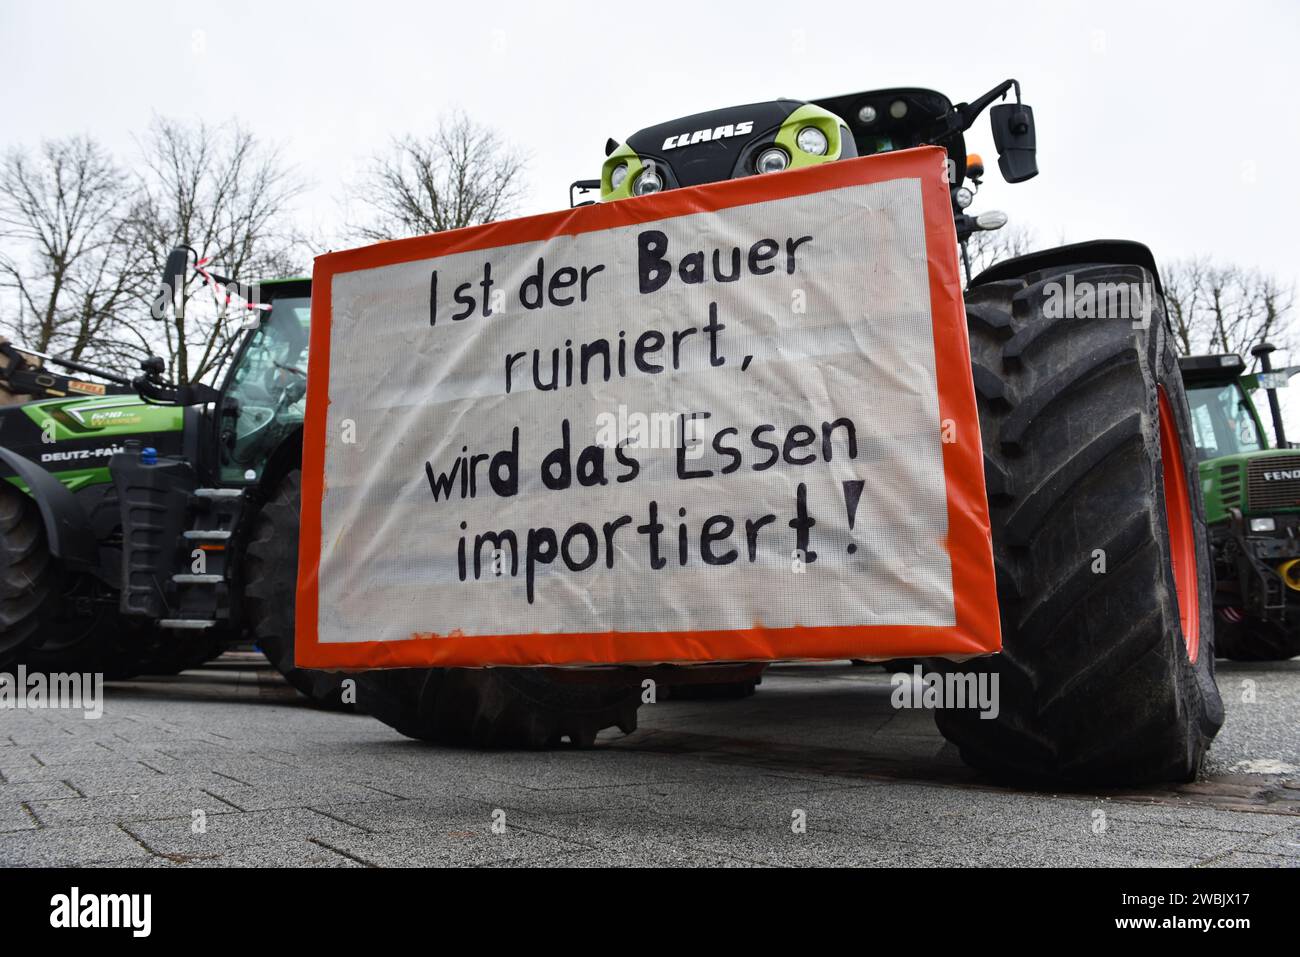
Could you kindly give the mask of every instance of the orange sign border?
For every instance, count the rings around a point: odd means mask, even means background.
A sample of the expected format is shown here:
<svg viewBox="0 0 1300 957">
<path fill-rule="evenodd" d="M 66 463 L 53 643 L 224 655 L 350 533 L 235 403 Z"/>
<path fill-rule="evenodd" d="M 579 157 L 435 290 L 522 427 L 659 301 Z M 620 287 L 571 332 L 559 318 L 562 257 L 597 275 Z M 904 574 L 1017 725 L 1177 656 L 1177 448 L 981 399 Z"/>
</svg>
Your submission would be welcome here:
<svg viewBox="0 0 1300 957">
<path fill-rule="evenodd" d="M 321 256 L 315 259 L 304 443 L 295 658 L 299 667 L 345 670 L 392 667 L 450 667 L 631 664 L 939 656 L 962 657 L 999 651 L 1000 631 L 982 453 L 949 192 L 944 175 L 948 155 L 939 147 L 924 147 L 764 176 L 751 177 L 385 243 Z M 958 440 L 942 445 L 948 508 L 947 548 L 951 562 L 956 626 L 807 626 L 676 632 L 541 633 L 488 636 L 428 633 L 390 641 L 318 642 L 318 576 L 329 377 L 332 279 L 341 273 L 655 221 L 900 178 L 920 178 L 941 420 L 953 422 Z"/>
</svg>

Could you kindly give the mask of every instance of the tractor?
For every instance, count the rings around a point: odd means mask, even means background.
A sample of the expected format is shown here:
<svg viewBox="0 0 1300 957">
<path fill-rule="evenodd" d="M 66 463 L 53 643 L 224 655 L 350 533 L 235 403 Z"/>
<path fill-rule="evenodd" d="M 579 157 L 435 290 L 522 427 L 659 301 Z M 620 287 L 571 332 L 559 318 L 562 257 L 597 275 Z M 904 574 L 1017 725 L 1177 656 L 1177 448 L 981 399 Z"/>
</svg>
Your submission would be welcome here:
<svg viewBox="0 0 1300 957">
<path fill-rule="evenodd" d="M 1153 255 L 1137 242 L 1109 240 L 1073 244 L 1002 261 L 969 280 L 965 301 L 998 583 L 1003 652 L 963 663 L 934 662 L 935 668 L 998 674 L 1002 701 L 995 721 L 967 710 L 938 711 L 938 726 L 973 766 L 1004 777 L 1090 784 L 1190 779 L 1224 718 L 1214 674 L 1212 569 L 1190 416 Z M 308 287 L 302 282 L 268 289 L 271 308 L 241 344 L 221 387 L 171 386 L 156 361 L 134 383 L 143 404 L 182 408 L 178 447 L 124 438 L 109 458 L 98 531 L 82 499 L 36 462 L 12 449 L 0 450 L 17 487 L 1 504 L 7 519 L 0 556 L 0 651 L 11 657 L 52 640 L 46 621 L 59 606 L 102 610 L 152 636 L 248 629 L 294 685 L 325 700 L 337 694 L 339 678 L 293 668 L 292 645 Z M 1001 227 L 1004 215 L 968 213 L 985 169 L 966 151 L 963 135 L 987 109 L 1003 178 L 1014 184 L 1036 175 L 1034 118 L 1010 79 L 969 104 L 917 87 L 877 90 L 812 101 L 779 100 L 722 109 L 673 120 L 608 143 L 600 179 L 577 181 L 570 190 L 615 203 L 658 192 L 928 145 L 947 149 L 954 228 L 963 250 L 976 231 Z M 700 680 L 751 688 L 762 665 L 723 663 L 717 666 L 577 669 L 524 668 L 375 670 L 357 675 L 358 706 L 410 737 L 488 746 L 589 745 L 604 728 L 634 729 L 643 675 L 668 684 Z M 1059 293 L 1116 286 L 1146 290 L 1144 315 L 1082 321 L 1059 314 Z M 13 583 L 30 568 L 46 576 L 35 601 L 18 594 Z M 186 264 L 184 251 L 167 269 L 173 287 Z"/>
<path fill-rule="evenodd" d="M 0 375 L 9 392 L 29 401 L 0 408 L 0 463 L 6 483 L 0 490 L 0 511 L 4 516 L 0 555 L 7 590 L 0 594 L 0 667 L 20 662 L 37 671 L 96 671 L 119 678 L 141 673 L 174 673 L 215 655 L 250 629 L 268 656 L 299 689 L 328 701 L 338 680 L 321 677 L 319 684 L 292 669 L 291 635 L 274 629 L 284 594 L 275 591 L 281 535 L 296 533 L 296 517 L 278 503 L 297 455 L 303 383 L 310 280 L 263 283 L 262 321 L 242 339 L 219 390 L 200 384 L 173 387 L 162 381 L 162 360 L 150 356 L 134 381 L 84 364 L 4 347 L 8 361 Z M 170 259 L 168 282 L 184 282 L 185 249 Z M 48 368 L 56 365 L 91 377 L 73 379 Z"/>
<path fill-rule="evenodd" d="M 1274 347 L 1264 342 L 1250 350 L 1262 367 L 1258 374 L 1246 374 L 1244 359 L 1236 353 L 1182 357 L 1180 364 L 1190 406 L 1200 477 L 1205 500 L 1216 586 L 1214 594 L 1216 649 L 1221 657 L 1239 660 L 1284 660 L 1300 654 L 1300 452 L 1288 446 L 1275 388 L 1293 369 L 1272 371 L 1268 358 Z M 1275 447 L 1270 447 L 1253 396 L 1260 387 L 1266 388 L 1273 416 Z"/>
<path fill-rule="evenodd" d="M 1091 783 L 1192 779 L 1224 717 L 1214 674 L 1212 568 L 1190 414 L 1154 257 L 1147 247 L 1133 241 L 1107 240 L 1072 244 L 1002 261 L 969 280 L 965 300 L 974 389 L 978 402 L 998 590 L 1003 652 L 961 663 L 933 661 L 933 668 L 999 676 L 1002 710 L 992 721 L 969 709 L 937 711 L 938 727 L 972 766 L 1012 778 Z M 966 148 L 963 133 L 988 109 L 1001 173 L 1012 184 L 1037 175 L 1034 118 L 1015 80 L 1007 80 L 974 101 L 955 105 L 943 94 L 915 87 L 877 90 L 810 101 L 783 99 L 703 112 L 645 128 L 622 141 L 608 139 L 600 177 L 571 184 L 570 205 L 633 201 L 650 194 L 932 144 L 947 149 L 953 225 L 963 253 L 975 232 L 1002 227 L 1004 214 L 969 212 L 985 168 Z M 366 672 L 373 714 L 410 736 L 438 737 L 462 693 L 447 671 L 406 669 Z M 1136 290 L 1119 314 L 1097 315 L 1090 307 L 1116 291 Z"/>
</svg>

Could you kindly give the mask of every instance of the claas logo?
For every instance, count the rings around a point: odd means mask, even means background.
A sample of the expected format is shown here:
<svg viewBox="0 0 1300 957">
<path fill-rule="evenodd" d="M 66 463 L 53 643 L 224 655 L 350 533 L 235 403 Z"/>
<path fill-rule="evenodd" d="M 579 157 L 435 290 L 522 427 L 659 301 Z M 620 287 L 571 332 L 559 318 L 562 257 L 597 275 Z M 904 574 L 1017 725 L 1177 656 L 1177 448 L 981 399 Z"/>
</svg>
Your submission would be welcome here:
<svg viewBox="0 0 1300 957">
<path fill-rule="evenodd" d="M 685 146 L 736 136 L 749 135 L 753 129 L 753 121 L 743 121 L 735 124 L 726 124 L 710 129 L 704 129 L 668 137 L 665 141 L 662 148 L 666 151 Z"/>
</svg>

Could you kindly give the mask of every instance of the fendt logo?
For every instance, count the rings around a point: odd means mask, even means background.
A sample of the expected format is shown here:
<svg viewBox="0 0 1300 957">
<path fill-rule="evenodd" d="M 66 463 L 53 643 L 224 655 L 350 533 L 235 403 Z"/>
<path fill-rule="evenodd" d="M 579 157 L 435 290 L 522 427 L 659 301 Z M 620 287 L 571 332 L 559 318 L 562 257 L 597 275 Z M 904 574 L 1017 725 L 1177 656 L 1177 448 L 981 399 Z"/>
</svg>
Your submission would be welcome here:
<svg viewBox="0 0 1300 957">
<path fill-rule="evenodd" d="M 662 147 L 665 151 L 702 142 L 708 142 L 730 137 L 748 135 L 753 131 L 753 121 L 743 121 L 735 124 L 728 124 L 709 129 L 704 129 L 668 137 Z"/>
<path fill-rule="evenodd" d="M 1288 481 L 1300 479 L 1300 469 L 1289 469 L 1285 470 L 1275 470 L 1262 473 L 1263 479 L 1268 482 L 1279 481 Z"/>
</svg>

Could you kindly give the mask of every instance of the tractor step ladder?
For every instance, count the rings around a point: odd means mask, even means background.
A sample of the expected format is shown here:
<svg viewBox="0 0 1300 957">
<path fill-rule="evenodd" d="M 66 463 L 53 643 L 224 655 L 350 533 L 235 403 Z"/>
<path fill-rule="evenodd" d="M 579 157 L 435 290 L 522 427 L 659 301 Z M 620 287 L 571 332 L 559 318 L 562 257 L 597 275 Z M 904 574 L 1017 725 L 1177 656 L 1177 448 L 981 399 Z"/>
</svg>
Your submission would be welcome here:
<svg viewBox="0 0 1300 957">
<path fill-rule="evenodd" d="M 238 488 L 199 488 L 194 490 L 193 494 L 198 498 L 217 499 L 225 498 L 234 499 L 241 497 L 243 494 L 243 490 Z"/>
<path fill-rule="evenodd" d="M 232 533 L 228 530 L 203 530 L 191 529 L 183 532 L 183 536 L 186 540 L 195 541 L 228 541 L 231 537 Z"/>
<path fill-rule="evenodd" d="M 244 504 L 245 490 L 240 488 L 196 487 L 189 492 L 187 528 L 180 530 L 180 553 L 175 573 L 170 575 L 171 590 L 170 617 L 160 622 L 160 627 L 179 630 L 205 630 L 230 624 L 231 548 Z"/>
</svg>

